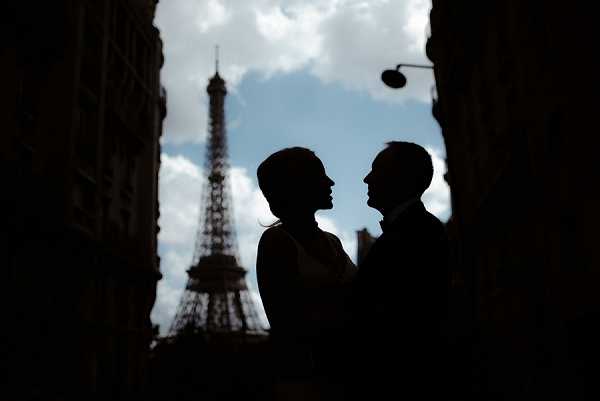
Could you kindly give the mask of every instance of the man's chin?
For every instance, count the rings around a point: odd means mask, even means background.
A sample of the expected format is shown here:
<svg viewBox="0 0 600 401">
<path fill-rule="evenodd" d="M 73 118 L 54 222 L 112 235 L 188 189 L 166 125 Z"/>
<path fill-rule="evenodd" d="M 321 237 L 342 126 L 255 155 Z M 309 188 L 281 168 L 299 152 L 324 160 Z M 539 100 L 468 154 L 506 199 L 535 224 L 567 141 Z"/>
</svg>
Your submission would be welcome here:
<svg viewBox="0 0 600 401">
<path fill-rule="evenodd" d="M 319 209 L 324 209 L 322 210 L 331 209 L 333 208 L 333 204 L 332 201 L 327 201 L 329 202 L 324 202 L 320 205 Z"/>
</svg>

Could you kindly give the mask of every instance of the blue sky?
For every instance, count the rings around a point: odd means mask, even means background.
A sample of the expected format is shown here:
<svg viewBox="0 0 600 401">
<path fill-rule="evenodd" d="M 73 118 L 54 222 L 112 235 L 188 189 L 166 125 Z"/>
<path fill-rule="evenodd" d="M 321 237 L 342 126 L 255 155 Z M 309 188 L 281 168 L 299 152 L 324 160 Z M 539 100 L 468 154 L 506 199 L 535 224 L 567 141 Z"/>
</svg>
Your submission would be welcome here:
<svg viewBox="0 0 600 401">
<path fill-rule="evenodd" d="M 249 283 L 255 291 L 254 263 L 257 242 L 263 229 L 259 223 L 268 224 L 274 220 L 256 184 L 255 171 L 259 163 L 271 153 L 287 146 L 304 146 L 314 150 L 323 162 L 329 175 L 334 181 L 334 210 L 319 213 L 320 226 L 337 234 L 353 258 L 355 251 L 355 231 L 363 227 L 378 235 L 380 214 L 366 206 L 366 187 L 361 180 L 369 170 L 371 161 L 387 140 L 404 140 L 419 143 L 432 152 L 436 174 L 431 189 L 424 197 L 427 208 L 444 220 L 449 214 L 448 189 L 441 177 L 444 171 L 444 149 L 439 127 L 431 115 L 430 89 L 434 81 L 430 71 L 407 72 L 409 83 L 405 89 L 395 91 L 384 86 L 378 78 L 381 71 L 401 62 L 427 62 L 423 52 L 429 2 L 419 0 L 365 2 L 325 0 L 308 3 L 296 1 L 209 1 L 198 7 L 185 0 L 174 0 L 158 9 L 157 23 L 164 41 L 166 61 L 161 78 L 168 92 L 168 115 L 165 125 L 160 183 L 161 230 L 159 241 L 163 279 L 159 284 L 157 301 L 151 317 L 164 331 L 169 323 L 186 280 L 185 271 L 191 262 L 201 196 L 207 105 L 205 87 L 214 70 L 213 46 L 219 41 L 222 53 L 220 72 L 227 82 L 229 91 L 226 103 L 232 190 L 241 261 L 249 271 Z"/>
</svg>

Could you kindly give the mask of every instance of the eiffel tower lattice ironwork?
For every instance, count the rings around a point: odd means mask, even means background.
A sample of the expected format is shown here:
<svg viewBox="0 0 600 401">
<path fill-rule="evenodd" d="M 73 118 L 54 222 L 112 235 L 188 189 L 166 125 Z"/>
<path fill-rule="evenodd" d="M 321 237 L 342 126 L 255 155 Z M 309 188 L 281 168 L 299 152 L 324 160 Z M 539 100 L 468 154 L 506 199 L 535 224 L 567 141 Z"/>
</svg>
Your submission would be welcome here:
<svg viewBox="0 0 600 401">
<path fill-rule="evenodd" d="M 192 265 L 188 270 L 188 281 L 169 331 L 169 336 L 175 336 L 183 332 L 190 332 L 200 331 L 211 334 L 257 334 L 264 333 L 264 326 L 257 312 L 257 306 L 253 300 L 245 279 L 246 270 L 238 264 L 236 236 L 232 213 L 232 199 L 230 195 L 226 134 L 224 112 L 224 101 L 227 92 L 225 82 L 218 73 L 218 57 L 217 55 L 216 73 L 209 81 L 207 89 L 209 97 L 209 135 L 206 154 L 206 182 L 203 195 L 204 207 L 200 216 Z"/>
</svg>

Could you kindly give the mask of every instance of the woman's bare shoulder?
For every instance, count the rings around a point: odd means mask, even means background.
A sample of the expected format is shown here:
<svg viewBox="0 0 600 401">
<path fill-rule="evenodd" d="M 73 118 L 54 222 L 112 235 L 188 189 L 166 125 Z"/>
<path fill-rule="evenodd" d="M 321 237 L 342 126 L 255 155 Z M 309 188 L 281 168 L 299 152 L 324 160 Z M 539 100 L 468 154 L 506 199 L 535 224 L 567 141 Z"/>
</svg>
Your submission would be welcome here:
<svg viewBox="0 0 600 401">
<path fill-rule="evenodd" d="M 297 250 L 292 238 L 280 226 L 275 226 L 269 228 L 263 232 L 258 245 L 256 265 L 259 276 L 268 271 L 282 271 L 281 266 L 291 266 L 297 255 Z"/>
<path fill-rule="evenodd" d="M 330 239 L 330 242 L 335 249 L 336 253 L 340 255 L 344 255 L 349 261 L 351 261 L 350 257 L 346 252 L 340 239 L 335 234 L 325 231 L 324 230 L 325 235 Z"/>
<path fill-rule="evenodd" d="M 261 236 L 259 243 L 259 248 L 268 248 L 272 249 L 277 250 L 281 248 L 288 248 L 294 246 L 293 240 L 287 232 L 280 226 L 273 226 L 265 230 Z"/>
</svg>

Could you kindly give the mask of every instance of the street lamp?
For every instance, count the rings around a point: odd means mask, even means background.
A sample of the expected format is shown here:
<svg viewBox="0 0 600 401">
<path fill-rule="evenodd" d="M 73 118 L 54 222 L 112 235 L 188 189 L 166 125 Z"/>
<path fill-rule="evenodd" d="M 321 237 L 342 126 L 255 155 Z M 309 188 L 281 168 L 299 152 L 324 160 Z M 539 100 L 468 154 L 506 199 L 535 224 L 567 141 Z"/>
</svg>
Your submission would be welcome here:
<svg viewBox="0 0 600 401">
<path fill-rule="evenodd" d="M 386 70 L 382 72 L 381 77 L 382 81 L 389 87 L 394 89 L 398 89 L 404 87 L 407 81 L 406 77 L 399 71 L 400 67 L 406 67 L 428 69 L 433 69 L 432 65 L 406 64 L 398 64 L 395 70 Z"/>
</svg>

